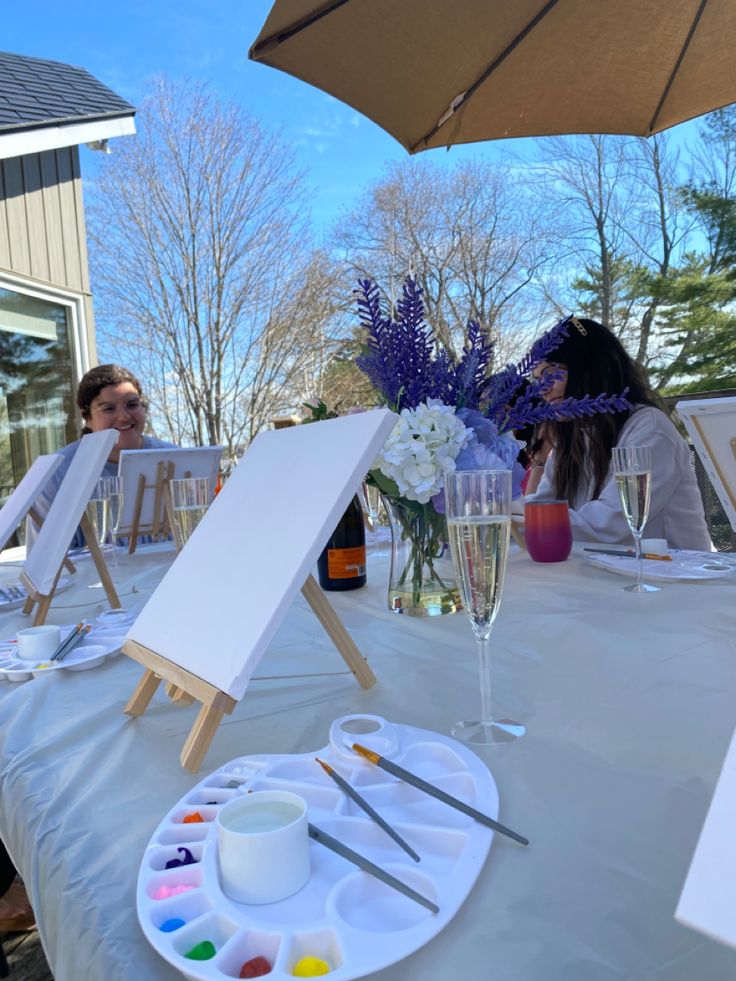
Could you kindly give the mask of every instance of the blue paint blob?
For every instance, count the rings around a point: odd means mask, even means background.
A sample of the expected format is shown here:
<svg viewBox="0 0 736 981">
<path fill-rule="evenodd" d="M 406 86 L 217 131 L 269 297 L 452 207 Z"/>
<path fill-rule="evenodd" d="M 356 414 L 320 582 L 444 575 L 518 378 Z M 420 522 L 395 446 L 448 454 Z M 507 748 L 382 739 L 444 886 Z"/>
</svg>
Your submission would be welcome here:
<svg viewBox="0 0 736 981">
<path fill-rule="evenodd" d="M 159 926 L 160 931 L 168 933 L 176 931 L 185 925 L 185 921 L 179 918 L 172 918 L 167 920 Z"/>
</svg>

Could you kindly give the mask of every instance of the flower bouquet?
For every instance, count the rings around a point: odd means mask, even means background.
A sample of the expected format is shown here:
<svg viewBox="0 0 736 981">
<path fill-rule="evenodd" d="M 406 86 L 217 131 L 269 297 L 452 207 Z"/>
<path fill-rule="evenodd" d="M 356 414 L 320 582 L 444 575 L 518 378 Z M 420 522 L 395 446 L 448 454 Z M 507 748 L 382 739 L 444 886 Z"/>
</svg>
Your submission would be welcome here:
<svg viewBox="0 0 736 981">
<path fill-rule="evenodd" d="M 382 402 L 400 416 L 367 478 L 379 488 L 386 504 L 392 531 L 392 561 L 388 595 L 389 608 L 398 613 L 423 616 L 453 612 L 460 608 L 460 598 L 453 575 L 444 514 L 443 476 L 456 470 L 512 470 L 514 497 L 519 496 L 524 469 L 517 461 L 522 444 L 514 437 L 513 430 L 551 420 L 631 408 L 624 391 L 621 395 L 566 399 L 550 405 L 542 397 L 560 375 L 552 370 L 538 380 L 530 378 L 533 368 L 548 357 L 567 335 L 571 318 L 565 318 L 536 342 L 524 359 L 491 376 L 493 345 L 478 323 L 469 321 L 462 356 L 454 360 L 434 338 L 424 319 L 422 291 L 411 277 L 406 279 L 395 319 L 382 313 L 377 285 L 371 280 L 360 280 L 357 300 L 366 348 L 356 361 L 375 387 Z"/>
</svg>

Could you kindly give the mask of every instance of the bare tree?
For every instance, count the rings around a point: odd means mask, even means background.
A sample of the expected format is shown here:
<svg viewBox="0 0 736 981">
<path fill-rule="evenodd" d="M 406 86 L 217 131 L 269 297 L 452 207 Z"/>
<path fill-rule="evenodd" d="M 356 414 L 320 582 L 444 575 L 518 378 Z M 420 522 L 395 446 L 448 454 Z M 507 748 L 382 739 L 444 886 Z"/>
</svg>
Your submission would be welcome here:
<svg viewBox="0 0 736 981">
<path fill-rule="evenodd" d="M 163 78 L 154 82 L 139 114 L 139 136 L 118 143 L 93 186 L 89 215 L 92 271 L 102 352 L 140 371 L 170 436 L 178 441 L 226 445 L 230 456 L 303 390 L 304 368 L 324 346 L 323 324 L 330 321 L 329 303 L 335 285 L 327 283 L 329 265 L 316 260 L 310 242 L 305 186 L 289 146 L 239 107 L 222 102 L 200 82 L 175 84 Z"/>
<path fill-rule="evenodd" d="M 404 278 L 411 273 L 422 287 L 428 323 L 448 350 L 456 354 L 462 341 L 462 331 L 469 319 L 477 320 L 497 341 L 497 362 L 511 358 L 538 327 L 539 313 L 535 283 L 541 268 L 553 258 L 554 246 L 522 181 L 512 168 L 488 162 L 468 161 L 443 169 L 430 160 L 413 158 L 390 167 L 384 179 L 368 189 L 354 207 L 339 221 L 334 234 L 334 244 L 352 280 L 367 276 L 376 280 L 391 304 L 399 294 Z"/>
</svg>

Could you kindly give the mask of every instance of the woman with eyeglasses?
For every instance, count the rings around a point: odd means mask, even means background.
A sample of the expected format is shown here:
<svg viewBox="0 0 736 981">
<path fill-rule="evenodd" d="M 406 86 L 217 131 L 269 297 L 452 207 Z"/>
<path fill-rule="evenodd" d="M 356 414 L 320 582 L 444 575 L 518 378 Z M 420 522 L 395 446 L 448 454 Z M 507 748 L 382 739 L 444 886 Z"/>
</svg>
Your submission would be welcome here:
<svg viewBox="0 0 736 981">
<path fill-rule="evenodd" d="M 594 320 L 571 317 L 568 335 L 550 355 L 555 360 L 538 364 L 533 373 L 538 377 L 549 376 L 550 386 L 542 397 L 554 404 L 565 398 L 617 394 L 627 388 L 632 410 L 545 423 L 545 432 L 554 449 L 549 455 L 536 493 L 527 496 L 527 500 L 558 499 L 568 501 L 574 538 L 583 541 L 630 544 L 631 534 L 624 515 L 612 470 L 612 450 L 614 446 L 650 446 L 652 453 L 652 478 L 650 512 L 646 528 L 647 537 L 666 539 L 670 547 L 709 549 L 711 544 L 688 447 L 661 406 L 660 400 L 650 388 L 643 370 L 628 354 L 619 340 L 609 329 Z"/>
<path fill-rule="evenodd" d="M 98 365 L 86 373 L 79 384 L 76 399 L 83 421 L 82 435 L 112 429 L 118 430 L 118 438 L 101 472 L 100 477 L 117 477 L 120 452 L 124 450 L 167 448 L 175 445 L 144 433 L 148 415 L 141 384 L 131 372 L 115 364 Z M 36 507 L 41 514 L 45 515 L 59 488 L 79 445 L 79 439 L 58 451 L 63 461 L 54 473 Z M 72 540 L 71 547 L 84 545 L 80 529 Z M 30 542 L 35 534 L 27 528 L 27 537 Z"/>
</svg>

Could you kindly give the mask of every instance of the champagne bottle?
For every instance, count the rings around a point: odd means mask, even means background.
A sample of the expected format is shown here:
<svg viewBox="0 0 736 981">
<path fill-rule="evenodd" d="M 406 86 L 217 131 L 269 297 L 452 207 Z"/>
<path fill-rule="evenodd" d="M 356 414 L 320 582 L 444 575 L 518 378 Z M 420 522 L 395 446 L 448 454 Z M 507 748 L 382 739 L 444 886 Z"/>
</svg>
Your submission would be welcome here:
<svg viewBox="0 0 736 981">
<path fill-rule="evenodd" d="M 362 509 L 358 497 L 355 495 L 318 559 L 318 573 L 320 586 L 325 590 L 338 591 L 355 589 L 366 585 L 366 557 L 365 534 Z"/>
</svg>

